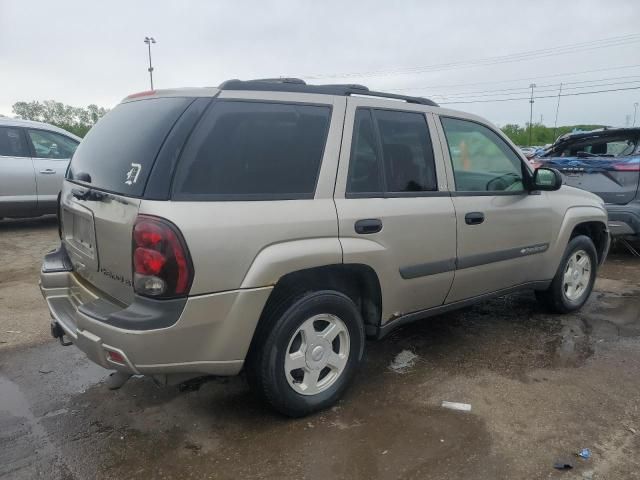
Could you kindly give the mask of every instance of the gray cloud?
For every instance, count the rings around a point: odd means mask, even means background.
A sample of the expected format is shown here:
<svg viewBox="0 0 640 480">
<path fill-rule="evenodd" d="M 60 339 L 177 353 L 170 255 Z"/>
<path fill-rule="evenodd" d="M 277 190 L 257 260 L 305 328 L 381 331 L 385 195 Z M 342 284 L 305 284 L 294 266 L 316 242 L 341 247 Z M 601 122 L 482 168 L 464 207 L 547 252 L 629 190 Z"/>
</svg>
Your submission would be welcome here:
<svg viewBox="0 0 640 480">
<path fill-rule="evenodd" d="M 215 85 L 228 78 L 249 78 L 285 75 L 306 75 L 383 70 L 469 60 L 576 43 L 614 36 L 639 33 L 640 3 L 634 0 L 557 2 L 395 1 L 253 1 L 249 2 L 171 1 L 116 1 L 102 2 L 68 1 L 0 0 L 0 113 L 11 115 L 11 105 L 18 100 L 53 99 L 80 106 L 95 103 L 110 108 L 128 94 L 148 88 L 146 48 L 142 41 L 145 35 L 153 35 L 158 41 L 153 50 L 156 87 Z M 409 94 L 424 95 L 527 86 L 529 81 L 454 88 L 447 85 L 541 76 L 640 63 L 637 44 L 507 64 L 417 74 L 317 80 L 321 83 L 345 81 L 363 83 L 374 89 L 408 88 L 435 85 L 439 88 L 404 91 Z M 640 89 L 599 95 L 562 98 L 559 123 L 603 123 L 621 126 L 640 97 Z M 483 115 L 498 124 L 528 121 L 529 103 L 525 101 L 469 104 L 454 107 Z M 640 67 L 553 78 L 536 83 L 584 80 L 640 74 Z M 539 99 L 535 104 L 535 118 L 552 125 L 555 112 L 555 99 Z"/>
</svg>

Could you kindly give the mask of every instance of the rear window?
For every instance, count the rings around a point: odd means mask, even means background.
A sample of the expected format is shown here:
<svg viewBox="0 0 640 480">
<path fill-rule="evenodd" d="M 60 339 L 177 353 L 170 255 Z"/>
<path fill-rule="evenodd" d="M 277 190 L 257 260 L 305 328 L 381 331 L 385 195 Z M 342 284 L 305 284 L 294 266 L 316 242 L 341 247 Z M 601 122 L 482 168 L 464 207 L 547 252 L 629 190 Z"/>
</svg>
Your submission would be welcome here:
<svg viewBox="0 0 640 480">
<path fill-rule="evenodd" d="M 142 100 L 120 104 L 107 114 L 90 130 L 77 149 L 71 162 L 67 179 L 89 184 L 94 187 L 129 196 L 141 196 L 156 157 L 164 140 L 171 128 L 193 99 L 168 97 Z"/>
<path fill-rule="evenodd" d="M 331 108 L 327 106 L 220 100 L 213 103 L 192 134 L 184 149 L 174 181 L 173 198 L 179 200 L 249 200 L 313 198 L 330 121 Z"/>
</svg>

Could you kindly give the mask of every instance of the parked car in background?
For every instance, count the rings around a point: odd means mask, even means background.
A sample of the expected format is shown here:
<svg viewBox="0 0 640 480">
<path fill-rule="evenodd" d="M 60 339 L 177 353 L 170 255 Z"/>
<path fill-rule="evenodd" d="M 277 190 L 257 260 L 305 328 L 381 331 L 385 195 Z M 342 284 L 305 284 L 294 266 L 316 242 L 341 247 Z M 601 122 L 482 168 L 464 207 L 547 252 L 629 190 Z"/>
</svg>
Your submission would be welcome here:
<svg viewBox="0 0 640 480">
<path fill-rule="evenodd" d="M 562 136 L 550 147 L 533 159 L 533 167 L 545 166 L 558 169 L 563 175 L 565 184 L 577 187 L 597 194 L 605 201 L 609 217 L 609 228 L 613 236 L 626 236 L 640 238 L 640 128 L 597 129 L 589 132 L 570 133 Z"/>
<path fill-rule="evenodd" d="M 41 272 L 41 289 L 50 310 L 53 337 L 70 340 L 94 362 L 119 372 L 112 380 L 144 373 L 167 385 L 203 375 L 235 375 L 244 369 L 255 392 L 285 415 L 300 416 L 332 405 L 342 394 L 362 361 L 366 337 L 381 338 L 398 326 L 520 289 L 534 289 L 542 302 L 557 312 L 575 312 L 586 302 L 610 244 L 603 201 L 591 193 L 562 185 L 562 175 L 553 169 L 531 169 L 503 132 L 477 116 L 443 108 L 428 99 L 375 92 L 358 85 L 307 85 L 302 80 L 282 79 L 270 81 L 227 81 L 218 88 L 160 90 L 131 95 L 99 121 L 85 137 L 71 163 L 61 194 L 61 247 L 46 255 Z"/>
<path fill-rule="evenodd" d="M 5 118 L 0 118 L 0 217 L 33 217 L 57 212 L 57 201 L 68 164 L 81 139 L 73 134 L 52 125 L 38 122 Z"/>
</svg>

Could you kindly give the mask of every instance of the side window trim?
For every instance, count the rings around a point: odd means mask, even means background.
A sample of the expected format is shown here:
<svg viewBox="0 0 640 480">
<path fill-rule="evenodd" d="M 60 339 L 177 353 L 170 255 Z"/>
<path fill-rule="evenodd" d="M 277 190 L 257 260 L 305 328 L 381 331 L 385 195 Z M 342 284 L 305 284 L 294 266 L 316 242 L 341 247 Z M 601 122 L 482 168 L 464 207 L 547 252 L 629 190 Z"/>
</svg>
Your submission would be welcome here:
<svg viewBox="0 0 640 480">
<path fill-rule="evenodd" d="M 511 196 L 522 195 L 527 192 L 527 188 L 532 180 L 532 173 L 528 168 L 526 162 L 522 159 L 520 154 L 507 142 L 502 138 L 502 134 L 498 132 L 491 126 L 475 120 L 451 115 L 446 115 L 436 114 L 437 118 L 438 134 L 443 153 L 448 158 L 447 162 L 445 158 L 446 167 L 451 176 L 448 175 L 450 184 L 451 196 Z M 476 124 L 487 129 L 496 135 L 499 139 L 514 155 L 519 161 L 525 191 L 458 191 L 455 176 L 455 171 L 446 132 L 442 120 L 447 118 Z"/>
<path fill-rule="evenodd" d="M 434 141 L 425 112 L 404 110 L 389 108 L 359 106 L 354 109 L 354 121 L 352 127 L 352 134 L 349 159 L 349 165 L 347 171 L 347 181 L 345 187 L 345 198 L 402 198 L 425 197 L 439 197 L 450 196 L 451 192 L 447 190 L 441 190 L 438 181 L 438 175 L 434 147 Z M 394 192 L 390 191 L 387 182 L 386 168 L 383 156 L 383 151 L 382 138 L 375 113 L 375 110 L 415 114 L 418 114 L 423 117 L 425 129 L 431 144 L 434 174 L 436 182 L 436 190 L 428 191 L 416 191 Z M 352 160 L 356 142 L 356 124 L 355 119 L 357 115 L 358 111 L 368 111 L 371 122 L 375 139 L 376 155 L 382 191 L 378 192 L 349 192 L 349 183 L 354 163 Z"/>
<path fill-rule="evenodd" d="M 379 133 L 375 124 L 373 116 L 372 109 L 368 107 L 357 107 L 354 111 L 354 118 L 352 128 L 352 138 L 350 147 L 349 162 L 347 173 L 347 180 L 345 192 L 345 198 L 385 198 L 384 192 L 386 189 L 383 168 L 383 164 L 381 156 L 381 147 L 379 137 Z M 381 191 L 363 192 L 349 192 L 351 178 L 354 168 L 355 162 L 354 162 L 356 146 L 359 139 L 359 132 L 356 130 L 360 125 L 355 123 L 359 112 L 366 112 L 372 127 L 375 142 L 374 151 L 376 158 L 376 162 L 378 166 L 378 176 L 380 184 L 382 187 Z"/>
</svg>

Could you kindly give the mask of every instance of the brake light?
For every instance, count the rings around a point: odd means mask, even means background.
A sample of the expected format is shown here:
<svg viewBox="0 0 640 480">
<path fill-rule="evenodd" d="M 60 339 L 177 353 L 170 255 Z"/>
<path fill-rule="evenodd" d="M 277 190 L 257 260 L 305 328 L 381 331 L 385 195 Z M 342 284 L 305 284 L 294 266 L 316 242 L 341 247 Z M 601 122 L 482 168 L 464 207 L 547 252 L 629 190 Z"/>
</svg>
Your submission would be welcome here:
<svg viewBox="0 0 640 480">
<path fill-rule="evenodd" d="M 640 172 L 640 162 L 620 162 L 622 163 L 617 163 L 613 165 L 612 166 L 614 170 L 619 171 L 623 171 Z"/>
<path fill-rule="evenodd" d="M 137 294 L 158 298 L 169 298 L 187 295 L 193 279 L 194 271 L 187 247 L 181 234 L 175 225 L 168 221 L 158 217 L 139 215 L 133 229 L 133 268 L 134 288 Z"/>
<path fill-rule="evenodd" d="M 151 96 L 156 94 L 156 90 L 146 90 L 148 91 L 144 91 L 128 95 L 125 99 L 130 99 L 143 97 L 147 96 Z"/>
</svg>

